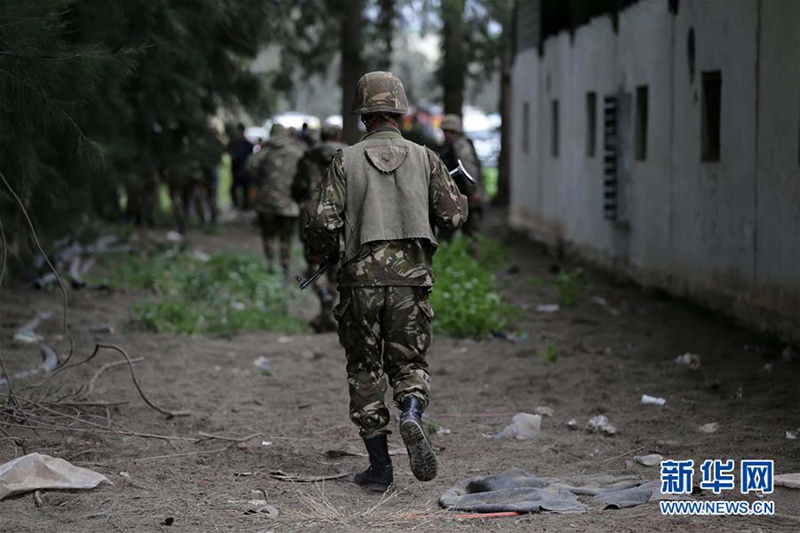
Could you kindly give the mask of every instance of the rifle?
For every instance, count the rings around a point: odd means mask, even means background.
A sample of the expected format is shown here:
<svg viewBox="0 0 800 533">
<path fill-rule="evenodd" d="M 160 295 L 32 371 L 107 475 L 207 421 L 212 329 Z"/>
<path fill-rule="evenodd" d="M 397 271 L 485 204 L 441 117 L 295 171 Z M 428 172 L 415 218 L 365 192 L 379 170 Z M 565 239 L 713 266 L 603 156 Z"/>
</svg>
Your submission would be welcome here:
<svg viewBox="0 0 800 533">
<path fill-rule="evenodd" d="M 304 290 L 310 286 L 330 268 L 334 266 L 338 261 L 338 257 L 331 259 L 321 265 L 317 271 L 312 274 L 308 279 L 304 278 L 296 274 L 294 278 L 299 284 L 300 290 Z"/>
</svg>

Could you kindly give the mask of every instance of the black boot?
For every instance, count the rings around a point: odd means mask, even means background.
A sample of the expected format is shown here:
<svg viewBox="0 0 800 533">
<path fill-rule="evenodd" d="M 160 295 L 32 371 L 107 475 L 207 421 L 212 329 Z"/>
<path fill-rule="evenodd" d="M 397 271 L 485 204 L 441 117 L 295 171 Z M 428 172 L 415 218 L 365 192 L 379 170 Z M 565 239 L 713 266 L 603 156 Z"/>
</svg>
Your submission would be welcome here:
<svg viewBox="0 0 800 533">
<path fill-rule="evenodd" d="M 408 396 L 401 403 L 400 432 L 407 449 L 410 461 L 411 469 L 416 478 L 421 481 L 429 481 L 435 478 L 437 474 L 437 461 L 433 450 L 426 436 L 421 418 L 423 410 L 421 401 L 416 397 Z"/>
<path fill-rule="evenodd" d="M 365 445 L 369 456 L 370 466 L 363 472 L 356 474 L 354 478 L 355 483 L 368 489 L 378 492 L 385 492 L 393 482 L 393 470 L 390 456 L 388 450 L 387 434 L 382 434 L 377 436 L 364 440 Z"/>
</svg>

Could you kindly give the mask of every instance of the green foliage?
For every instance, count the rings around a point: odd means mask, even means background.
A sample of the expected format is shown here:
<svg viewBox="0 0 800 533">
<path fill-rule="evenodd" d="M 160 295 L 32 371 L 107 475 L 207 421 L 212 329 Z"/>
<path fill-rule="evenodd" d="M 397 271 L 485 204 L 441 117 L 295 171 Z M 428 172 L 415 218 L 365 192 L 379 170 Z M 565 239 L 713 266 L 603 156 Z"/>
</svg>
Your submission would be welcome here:
<svg viewBox="0 0 800 533">
<path fill-rule="evenodd" d="M 565 270 L 559 273 L 556 280 L 556 288 L 560 304 L 566 307 L 572 307 L 577 303 L 583 290 L 585 282 L 585 273 L 581 268 L 577 268 L 570 272 Z"/>
<path fill-rule="evenodd" d="M 188 161 L 204 160 L 209 153 L 207 119 L 218 109 L 257 104 L 267 99 L 258 75 L 250 71 L 249 64 L 270 37 L 269 3 L 259 0 L 7 0 L 0 2 L 0 146 L 0 170 L 19 195 L 41 235 L 59 237 L 73 224 L 89 216 L 118 217 L 120 190 L 126 190 L 129 208 L 155 188 L 160 174 L 169 163 L 186 170 Z M 0 214 L 11 248 L 23 255 L 30 249 L 30 239 L 19 210 L 6 187 L 0 185 Z"/>
<path fill-rule="evenodd" d="M 450 243 L 442 243 L 435 257 L 435 267 L 436 283 L 431 298 L 431 302 L 435 312 L 434 325 L 436 332 L 452 336 L 480 338 L 492 332 L 510 329 L 519 315 L 519 311 L 509 305 L 495 287 L 495 278 L 491 266 L 500 264 L 504 261 L 505 251 L 499 243 L 485 239 L 481 242 L 482 259 L 480 263 L 469 255 L 469 245 L 468 240 L 460 236 Z"/>
<path fill-rule="evenodd" d="M 428 434 L 433 435 L 437 433 L 441 427 L 441 424 L 437 421 L 430 417 L 426 416 L 425 419 L 425 430 Z"/>
<path fill-rule="evenodd" d="M 168 251 L 159 254 L 125 258 L 116 258 L 108 265 L 109 277 L 100 281 L 114 288 L 146 289 L 157 294 L 134 304 L 132 309 L 136 322 L 148 331 L 194 334 L 205 332 L 220 334 L 229 334 L 241 330 L 301 332 L 307 330 L 305 323 L 287 314 L 286 304 L 299 297 L 299 293 L 286 284 L 280 275 L 268 274 L 261 257 L 248 252 L 226 251 L 199 258 L 185 251 Z"/>
<path fill-rule="evenodd" d="M 488 199 L 491 200 L 497 195 L 498 189 L 498 169 L 495 167 L 485 167 L 483 170 L 483 182 Z"/>
<path fill-rule="evenodd" d="M 538 355 L 543 359 L 548 362 L 553 363 L 557 361 L 558 355 L 556 346 L 553 344 L 549 344 L 544 350 L 538 350 Z"/>
</svg>

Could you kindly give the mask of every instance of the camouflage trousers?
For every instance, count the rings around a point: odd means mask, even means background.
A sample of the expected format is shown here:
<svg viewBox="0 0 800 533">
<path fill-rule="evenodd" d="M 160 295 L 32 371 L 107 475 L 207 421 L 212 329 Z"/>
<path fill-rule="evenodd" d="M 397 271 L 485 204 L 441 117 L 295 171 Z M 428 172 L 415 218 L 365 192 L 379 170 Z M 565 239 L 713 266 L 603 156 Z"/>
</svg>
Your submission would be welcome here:
<svg viewBox="0 0 800 533">
<path fill-rule="evenodd" d="M 350 399 L 350 417 L 359 429 L 362 438 L 367 439 L 387 432 L 390 414 L 384 400 L 387 387 L 386 376 L 394 391 L 394 402 L 399 405 L 408 395 L 418 397 L 426 407 L 429 400 L 429 381 L 428 366 L 425 355 L 432 341 L 431 320 L 433 313 L 428 301 L 429 287 L 386 286 L 382 287 L 340 287 L 340 302 L 334 311 L 338 324 L 339 339 L 346 352 L 347 362 L 347 375 Z"/>
<path fill-rule="evenodd" d="M 296 217 L 289 217 L 258 211 L 258 222 L 260 227 L 264 250 L 271 267 L 275 259 L 275 250 L 273 241 L 277 238 L 279 242 L 280 264 L 284 269 L 288 268 L 291 262 L 291 249 Z"/>
</svg>

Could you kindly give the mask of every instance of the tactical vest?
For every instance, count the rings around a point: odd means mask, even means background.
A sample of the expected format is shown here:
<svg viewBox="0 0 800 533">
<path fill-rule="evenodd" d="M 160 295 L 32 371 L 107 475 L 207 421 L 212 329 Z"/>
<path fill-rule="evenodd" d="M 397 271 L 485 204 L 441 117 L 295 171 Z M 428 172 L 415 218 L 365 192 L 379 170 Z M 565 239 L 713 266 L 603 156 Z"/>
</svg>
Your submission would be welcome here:
<svg viewBox="0 0 800 533">
<path fill-rule="evenodd" d="M 370 135 L 359 143 L 343 150 L 343 160 L 347 185 L 344 234 L 345 260 L 355 257 L 363 245 L 371 242 L 406 239 L 425 239 L 436 245 L 429 217 L 429 194 L 431 167 L 427 152 L 425 148 L 402 138 L 399 134 L 391 132 L 381 132 Z"/>
</svg>

